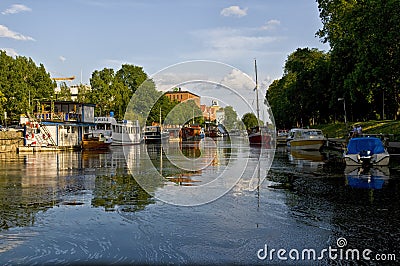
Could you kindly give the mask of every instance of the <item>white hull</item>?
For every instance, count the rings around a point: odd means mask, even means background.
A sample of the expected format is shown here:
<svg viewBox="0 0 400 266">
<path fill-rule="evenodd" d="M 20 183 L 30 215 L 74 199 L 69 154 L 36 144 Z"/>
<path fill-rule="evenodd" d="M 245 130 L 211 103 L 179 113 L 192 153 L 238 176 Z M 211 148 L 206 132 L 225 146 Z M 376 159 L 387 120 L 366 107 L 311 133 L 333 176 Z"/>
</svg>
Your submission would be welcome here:
<svg viewBox="0 0 400 266">
<path fill-rule="evenodd" d="M 387 166 L 389 163 L 390 155 L 387 153 L 382 153 L 380 154 L 376 154 L 372 156 L 370 163 L 373 166 Z M 359 155 L 357 154 L 345 154 L 344 157 L 346 164 L 346 165 L 351 166 L 362 166 L 363 164 L 363 162 L 359 159 Z"/>
</svg>

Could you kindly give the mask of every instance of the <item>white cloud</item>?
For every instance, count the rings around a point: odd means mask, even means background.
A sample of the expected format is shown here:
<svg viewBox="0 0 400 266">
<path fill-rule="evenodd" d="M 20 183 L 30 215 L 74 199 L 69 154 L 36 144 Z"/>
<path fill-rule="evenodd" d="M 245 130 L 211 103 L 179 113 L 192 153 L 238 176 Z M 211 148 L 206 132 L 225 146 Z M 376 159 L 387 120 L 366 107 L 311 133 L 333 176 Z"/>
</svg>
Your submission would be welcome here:
<svg viewBox="0 0 400 266">
<path fill-rule="evenodd" d="M 219 13 L 223 16 L 227 16 L 225 17 L 231 16 L 242 17 L 247 15 L 247 8 L 242 9 L 238 6 L 232 6 L 225 8 Z"/>
<path fill-rule="evenodd" d="M 277 28 L 281 23 L 279 20 L 272 19 L 272 20 L 267 21 L 266 24 L 261 27 L 262 30 L 273 30 Z"/>
<path fill-rule="evenodd" d="M 209 48 L 218 50 L 222 51 L 223 50 L 233 51 L 242 50 L 256 50 L 263 47 L 267 44 L 275 42 L 279 40 L 279 37 L 273 36 L 269 36 L 263 35 L 259 33 L 260 29 L 248 28 L 235 29 L 233 28 L 216 28 L 212 29 L 197 31 L 195 34 L 203 40 L 205 45 Z"/>
<path fill-rule="evenodd" d="M 35 40 L 31 37 L 22 35 L 22 34 L 15 32 L 9 29 L 5 26 L 4 25 L 0 25 L 0 37 L 9 38 L 17 40 L 21 40 L 25 41 L 30 40 L 28 41 L 33 41 Z"/>
<path fill-rule="evenodd" d="M 67 60 L 66 59 L 64 56 L 59 56 L 59 60 L 63 62 Z"/>
<path fill-rule="evenodd" d="M 14 57 L 18 56 L 18 53 L 12 48 L 0 48 L 0 50 L 1 50 L 5 51 L 7 55 Z"/>
<path fill-rule="evenodd" d="M 32 11 L 32 9 L 24 5 L 20 4 L 14 4 L 9 8 L 3 11 L 2 14 L 5 15 L 12 14 L 16 14 L 21 12 L 25 12 Z"/>
</svg>

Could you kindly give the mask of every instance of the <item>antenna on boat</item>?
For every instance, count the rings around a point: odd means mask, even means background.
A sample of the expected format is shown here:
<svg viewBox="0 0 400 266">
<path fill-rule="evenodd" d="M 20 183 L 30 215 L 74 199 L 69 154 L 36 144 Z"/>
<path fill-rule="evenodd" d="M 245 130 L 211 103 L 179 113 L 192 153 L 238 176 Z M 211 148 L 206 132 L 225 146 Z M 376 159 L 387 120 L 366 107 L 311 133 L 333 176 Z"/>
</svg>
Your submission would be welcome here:
<svg viewBox="0 0 400 266">
<path fill-rule="evenodd" d="M 258 90 L 258 81 L 257 66 L 256 59 L 254 59 L 255 63 L 255 76 L 256 86 L 254 90 L 256 91 L 256 103 L 257 119 L 257 123 L 259 123 L 259 107 Z"/>
</svg>

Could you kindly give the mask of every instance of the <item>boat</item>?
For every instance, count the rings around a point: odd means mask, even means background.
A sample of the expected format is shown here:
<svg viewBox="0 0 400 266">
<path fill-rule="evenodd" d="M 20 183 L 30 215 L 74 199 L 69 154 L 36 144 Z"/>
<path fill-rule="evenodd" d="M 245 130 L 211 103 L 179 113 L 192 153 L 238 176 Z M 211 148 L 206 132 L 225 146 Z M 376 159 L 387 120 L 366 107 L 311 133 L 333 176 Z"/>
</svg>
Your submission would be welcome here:
<svg viewBox="0 0 400 266">
<path fill-rule="evenodd" d="M 95 126 L 91 128 L 91 132 L 95 134 L 102 134 L 105 136 L 112 137 L 113 140 L 112 145 L 125 145 L 140 144 L 142 140 L 141 133 L 141 129 L 138 120 L 133 121 L 127 120 L 123 120 L 119 122 L 112 116 L 108 117 L 95 117 Z"/>
<path fill-rule="evenodd" d="M 325 142 L 325 138 L 321 130 L 317 129 L 308 129 L 296 128 L 290 130 L 288 139 L 288 145 L 291 149 L 314 150 L 320 150 L 322 146 L 323 146 Z"/>
<path fill-rule="evenodd" d="M 169 132 L 165 131 L 164 132 L 160 126 L 146 126 L 143 133 L 143 136 L 145 143 L 149 144 L 150 143 L 161 143 L 165 141 L 169 141 Z"/>
<path fill-rule="evenodd" d="M 257 126 L 250 128 L 250 129 L 248 133 L 249 144 L 252 146 L 261 146 L 263 147 L 270 148 L 271 139 L 271 135 L 267 127 L 268 126 L 261 125 L 257 125 Z M 255 90 L 256 94 L 256 103 L 257 121 L 260 121 L 259 116 L 260 111 L 259 108 L 258 86 L 257 68 L 257 64 L 255 59 L 255 70 L 256 86 L 254 90 Z"/>
<path fill-rule="evenodd" d="M 389 163 L 390 156 L 382 143 L 381 139 L 374 137 L 357 137 L 350 139 L 346 150 L 343 155 L 346 165 L 376 166 L 387 166 Z"/>
<path fill-rule="evenodd" d="M 267 126 L 257 126 L 251 128 L 248 135 L 250 145 L 259 146 L 270 146 L 271 136 L 267 127 Z"/>
<path fill-rule="evenodd" d="M 85 133 L 82 140 L 81 145 L 82 149 L 85 150 L 100 150 L 107 149 L 111 146 L 112 142 L 112 138 L 110 137 L 105 136 L 101 133 L 97 135 L 92 133 Z"/>
<path fill-rule="evenodd" d="M 276 143 L 278 145 L 286 145 L 287 143 L 287 139 L 289 135 L 289 134 L 288 130 L 278 130 L 277 134 Z"/>
<path fill-rule="evenodd" d="M 203 139 L 205 135 L 203 129 L 198 125 L 187 125 L 182 127 L 179 133 L 180 139 L 183 141 L 194 141 Z"/>
<path fill-rule="evenodd" d="M 223 135 L 220 131 L 218 127 L 216 126 L 210 126 L 206 128 L 205 135 L 207 137 L 214 138 L 218 137 L 222 137 Z"/>
</svg>

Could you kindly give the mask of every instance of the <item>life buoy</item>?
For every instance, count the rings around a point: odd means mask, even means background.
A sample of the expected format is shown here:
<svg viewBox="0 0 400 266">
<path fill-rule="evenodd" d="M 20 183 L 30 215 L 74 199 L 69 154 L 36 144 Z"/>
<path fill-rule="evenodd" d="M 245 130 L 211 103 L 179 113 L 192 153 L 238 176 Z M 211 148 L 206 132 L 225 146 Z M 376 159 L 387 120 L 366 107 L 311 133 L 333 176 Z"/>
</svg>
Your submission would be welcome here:
<svg viewBox="0 0 400 266">
<path fill-rule="evenodd" d="M 42 137 L 45 141 L 47 137 L 45 134 L 42 134 Z"/>
</svg>

